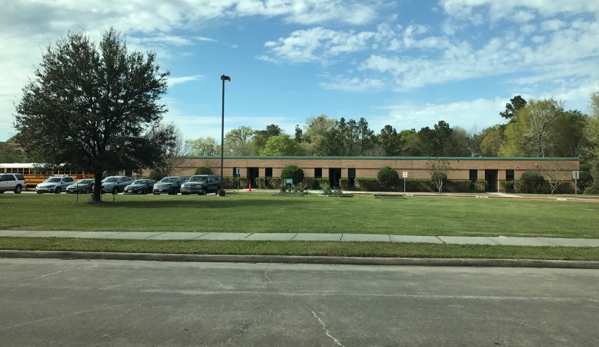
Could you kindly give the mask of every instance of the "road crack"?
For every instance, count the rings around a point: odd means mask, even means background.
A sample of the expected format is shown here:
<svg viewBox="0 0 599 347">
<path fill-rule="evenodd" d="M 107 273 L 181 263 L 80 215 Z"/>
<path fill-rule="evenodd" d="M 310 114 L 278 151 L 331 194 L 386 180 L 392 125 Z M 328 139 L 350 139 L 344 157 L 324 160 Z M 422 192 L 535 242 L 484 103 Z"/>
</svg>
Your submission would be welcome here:
<svg viewBox="0 0 599 347">
<path fill-rule="evenodd" d="M 345 346 L 340 343 L 338 339 L 331 335 L 325 324 L 320 317 L 319 318 L 315 312 L 316 311 L 310 310 L 314 316 L 314 317 L 318 319 L 318 320 L 322 326 L 323 331 L 324 330 L 326 335 L 334 341 L 338 346 L 345 347 Z"/>
</svg>

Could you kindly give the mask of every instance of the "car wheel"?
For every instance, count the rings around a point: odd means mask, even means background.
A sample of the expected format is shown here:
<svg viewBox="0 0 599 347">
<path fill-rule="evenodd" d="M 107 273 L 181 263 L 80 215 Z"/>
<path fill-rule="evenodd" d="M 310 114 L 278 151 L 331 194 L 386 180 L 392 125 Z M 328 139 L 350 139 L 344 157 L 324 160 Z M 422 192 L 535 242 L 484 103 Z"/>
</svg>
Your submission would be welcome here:
<svg viewBox="0 0 599 347">
<path fill-rule="evenodd" d="M 88 188 L 85 189 L 85 194 L 90 194 L 90 189 Z"/>
<path fill-rule="evenodd" d="M 20 194 L 22 190 L 22 187 L 21 186 L 17 186 L 14 191 L 15 194 Z"/>
<path fill-rule="evenodd" d="M 147 189 L 145 188 L 143 189 L 142 190 L 142 194 L 145 194 L 143 195 L 147 194 Z"/>
<path fill-rule="evenodd" d="M 208 191 L 206 187 L 204 187 L 202 193 L 202 195 L 207 195 L 208 193 Z"/>
<path fill-rule="evenodd" d="M 37 194 L 42 194 L 42 192 L 40 191 L 36 191 Z"/>
<path fill-rule="evenodd" d="M 62 188 L 58 187 L 55 189 L 55 194 L 60 194 L 61 193 L 61 189 Z"/>
</svg>

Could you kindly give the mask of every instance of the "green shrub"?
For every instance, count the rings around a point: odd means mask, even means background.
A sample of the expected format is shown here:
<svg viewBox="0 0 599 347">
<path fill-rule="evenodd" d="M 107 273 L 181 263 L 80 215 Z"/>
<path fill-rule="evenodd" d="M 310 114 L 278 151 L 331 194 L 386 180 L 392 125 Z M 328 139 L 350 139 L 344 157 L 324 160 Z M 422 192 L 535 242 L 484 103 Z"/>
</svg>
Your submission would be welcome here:
<svg viewBox="0 0 599 347">
<path fill-rule="evenodd" d="M 515 182 L 515 186 L 518 192 L 523 193 L 539 193 L 541 190 L 545 181 L 543 177 L 540 173 L 532 171 L 527 171 L 529 172 L 524 172 L 519 180 Z"/>
<path fill-rule="evenodd" d="M 437 189 L 435 185 L 431 180 L 415 179 L 407 179 L 406 182 L 406 191 L 409 192 L 432 192 L 437 191 Z"/>
<path fill-rule="evenodd" d="M 230 189 L 237 189 L 238 187 L 237 183 L 237 179 L 239 179 L 239 188 L 247 188 L 247 178 L 245 177 L 238 177 L 240 178 L 234 177 L 226 177 L 222 178 L 223 188 Z"/>
<path fill-rule="evenodd" d="M 500 191 L 506 193 L 514 192 L 515 188 L 515 181 L 500 181 L 499 186 L 500 184 Z"/>
<path fill-rule="evenodd" d="M 348 190 L 349 188 L 349 179 L 347 178 L 340 178 L 339 183 L 342 190 Z"/>
<path fill-rule="evenodd" d="M 450 180 L 452 181 L 447 181 L 445 185 L 444 186 L 448 192 L 453 192 L 458 193 L 467 192 L 471 191 L 470 187 L 472 182 L 469 180 Z"/>
<path fill-rule="evenodd" d="M 317 183 L 315 179 L 311 177 L 304 177 L 303 182 L 302 180 L 302 185 L 304 189 L 317 189 L 318 187 Z"/>
<path fill-rule="evenodd" d="M 399 182 L 399 177 L 397 171 L 388 166 L 385 166 L 378 171 L 377 178 L 379 183 L 381 187 L 385 190 L 394 190 L 398 186 Z"/>
<path fill-rule="evenodd" d="M 256 178 L 256 183 L 259 189 L 264 189 L 266 185 L 265 184 L 265 178 L 261 177 L 257 177 L 259 178 Z"/>
<path fill-rule="evenodd" d="M 296 185 L 302 182 L 304 178 L 304 173 L 302 169 L 295 165 L 288 165 L 283 168 L 281 175 L 281 179 L 292 179 L 294 184 Z"/>
<path fill-rule="evenodd" d="M 151 179 L 158 181 L 162 179 L 164 177 L 161 177 L 161 176 L 157 170 L 150 170 L 148 178 Z"/>
<path fill-rule="evenodd" d="M 327 185 L 327 186 L 330 185 L 330 179 L 328 178 L 319 178 L 315 179 L 317 186 L 315 189 L 322 189 L 322 185 L 323 183 Z"/>
<path fill-rule="evenodd" d="M 320 186 L 323 192 L 323 195 L 330 195 L 332 191 L 331 192 L 330 183 L 327 179 L 326 183 L 325 181 L 318 182 L 320 183 Z"/>
<path fill-rule="evenodd" d="M 595 184 L 588 186 L 584 191 L 584 195 L 599 195 L 599 184 L 595 183 Z"/>
<path fill-rule="evenodd" d="M 202 166 L 200 167 L 198 167 L 195 172 L 195 175 L 210 175 L 214 173 L 210 167 Z"/>
<path fill-rule="evenodd" d="M 475 191 L 477 192 L 481 192 L 482 193 L 486 191 L 486 187 L 488 182 L 485 180 L 478 180 L 474 182 Z"/>
<path fill-rule="evenodd" d="M 362 191 L 381 191 L 382 189 L 378 180 L 379 179 L 367 178 L 356 178 L 355 181 L 356 187 L 360 189 Z"/>
<path fill-rule="evenodd" d="M 275 177 L 273 177 L 268 179 L 268 183 L 267 187 L 274 189 L 279 189 L 283 184 L 282 185 L 283 181 L 281 178 Z"/>
</svg>

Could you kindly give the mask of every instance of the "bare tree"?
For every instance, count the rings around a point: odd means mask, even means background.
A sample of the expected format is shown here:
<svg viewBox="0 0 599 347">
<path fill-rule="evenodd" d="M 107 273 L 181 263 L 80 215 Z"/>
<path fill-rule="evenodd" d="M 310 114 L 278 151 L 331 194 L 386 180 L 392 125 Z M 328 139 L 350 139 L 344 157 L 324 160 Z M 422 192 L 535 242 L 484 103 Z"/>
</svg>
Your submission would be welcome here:
<svg viewBox="0 0 599 347">
<path fill-rule="evenodd" d="M 174 136 L 174 141 L 164 146 L 163 145 L 161 157 L 154 167 L 154 169 L 160 177 L 164 177 L 173 173 L 175 169 L 183 167 L 188 160 L 185 156 L 188 156 L 191 150 L 190 142 L 184 140 L 181 130 L 173 123 L 166 124 L 162 123 L 158 129 L 159 133 L 164 131 L 171 132 Z"/>
<path fill-rule="evenodd" d="M 552 196 L 554 193 L 564 182 L 564 175 L 562 171 L 562 164 L 558 161 L 554 160 L 550 162 L 542 163 L 539 167 L 538 163 L 537 166 L 540 173 L 544 176 L 545 180 L 549 183 L 551 194 Z"/>
<path fill-rule="evenodd" d="M 436 185 L 439 192 L 441 194 L 443 185 L 447 179 L 447 173 L 450 169 L 450 164 L 448 160 L 440 158 L 432 158 L 427 161 L 426 167 L 428 172 L 431 174 L 431 178 Z"/>
</svg>

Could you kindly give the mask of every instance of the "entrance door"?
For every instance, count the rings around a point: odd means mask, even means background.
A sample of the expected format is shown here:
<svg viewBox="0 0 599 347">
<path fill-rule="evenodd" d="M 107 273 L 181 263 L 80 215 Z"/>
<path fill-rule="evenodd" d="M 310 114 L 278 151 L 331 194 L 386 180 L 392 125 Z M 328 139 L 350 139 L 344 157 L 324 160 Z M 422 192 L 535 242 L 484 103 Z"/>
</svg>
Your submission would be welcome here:
<svg viewBox="0 0 599 347">
<path fill-rule="evenodd" d="M 259 176 L 259 168 L 248 168 L 247 171 L 247 175 L 248 183 L 252 182 L 251 183 L 252 188 L 256 188 L 258 187 L 256 184 L 256 178 L 260 177 Z"/>
<path fill-rule="evenodd" d="M 485 179 L 487 182 L 486 191 L 489 192 L 498 192 L 497 185 L 498 170 L 485 170 Z"/>
<path fill-rule="evenodd" d="M 340 186 L 339 181 L 341 177 L 341 173 L 342 169 L 340 168 L 330 168 L 329 170 L 330 186 L 332 189 L 335 188 L 340 188 Z"/>
</svg>

